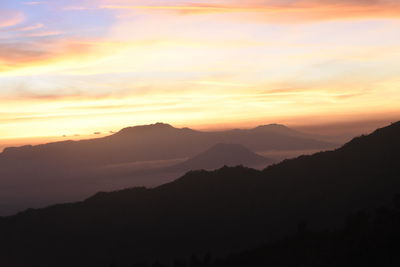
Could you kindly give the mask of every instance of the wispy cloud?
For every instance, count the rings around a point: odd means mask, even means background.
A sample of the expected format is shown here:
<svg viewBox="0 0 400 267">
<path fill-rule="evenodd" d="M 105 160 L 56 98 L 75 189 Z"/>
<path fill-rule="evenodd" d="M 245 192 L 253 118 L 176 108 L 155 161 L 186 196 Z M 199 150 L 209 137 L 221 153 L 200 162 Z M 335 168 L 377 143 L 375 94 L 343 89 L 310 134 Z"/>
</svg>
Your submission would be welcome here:
<svg viewBox="0 0 400 267">
<path fill-rule="evenodd" d="M 57 30 L 56 30 L 49 30 L 45 31 L 40 31 L 31 33 L 24 36 L 31 37 L 45 37 L 61 35 L 65 32 Z"/>
<path fill-rule="evenodd" d="M 14 26 L 20 23 L 24 20 L 24 14 L 21 12 L 20 12 L 5 10 L 0 9 L 0 29 L 2 28 Z"/>
<path fill-rule="evenodd" d="M 37 23 L 33 25 L 30 25 L 14 29 L 14 30 L 19 31 L 31 31 L 43 28 L 44 26 L 45 25 L 41 23 Z"/>
<path fill-rule="evenodd" d="M 214 14 L 235 13 L 252 14 L 251 18 L 260 21 L 276 21 L 283 22 L 323 20 L 360 18 L 400 18 L 400 3 L 395 1 L 363 0 L 344 1 L 340 0 L 336 1 L 328 1 L 306 0 L 292 1 L 288 3 L 283 3 L 280 1 L 245 1 L 235 1 L 225 2 L 225 4 L 218 4 L 202 2 L 192 2 L 186 1 L 180 5 L 128 5 L 118 4 L 120 1 L 109 1 L 110 3 L 105 5 L 101 5 L 100 8 L 105 9 L 125 9 L 155 11 L 173 12 L 185 15 Z"/>
<path fill-rule="evenodd" d="M 90 10 L 94 10 L 98 9 L 97 7 L 93 7 L 79 6 L 67 6 L 63 8 L 63 10 L 68 11 L 81 11 Z"/>
<path fill-rule="evenodd" d="M 38 5 L 47 4 L 47 2 L 43 1 L 31 1 L 30 2 L 26 2 L 22 3 L 25 5 L 29 5 L 33 6 L 34 5 Z"/>
</svg>

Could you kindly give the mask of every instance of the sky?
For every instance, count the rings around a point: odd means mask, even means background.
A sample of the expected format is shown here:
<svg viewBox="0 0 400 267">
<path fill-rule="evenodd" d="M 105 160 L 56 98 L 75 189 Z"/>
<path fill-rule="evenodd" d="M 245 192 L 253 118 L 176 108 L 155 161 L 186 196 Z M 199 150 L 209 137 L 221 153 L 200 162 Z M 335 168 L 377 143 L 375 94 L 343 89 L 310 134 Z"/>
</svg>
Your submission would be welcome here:
<svg viewBox="0 0 400 267">
<path fill-rule="evenodd" d="M 275 123 L 298 125 L 345 122 L 359 120 L 396 118 L 400 113 L 400 3 L 396 0 L 194 0 L 61 0 L 53 1 L 0 0 L 0 140 L 49 136 L 71 136 L 113 131 L 127 126 L 163 122 L 196 128 L 221 127 Z"/>
</svg>

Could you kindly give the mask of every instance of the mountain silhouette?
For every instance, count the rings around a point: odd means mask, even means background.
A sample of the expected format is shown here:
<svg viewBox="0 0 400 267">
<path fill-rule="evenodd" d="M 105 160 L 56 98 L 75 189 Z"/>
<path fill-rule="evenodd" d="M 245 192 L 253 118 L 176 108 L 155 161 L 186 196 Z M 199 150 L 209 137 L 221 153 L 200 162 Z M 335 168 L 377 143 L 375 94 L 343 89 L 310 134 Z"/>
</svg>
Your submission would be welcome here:
<svg viewBox="0 0 400 267">
<path fill-rule="evenodd" d="M 167 168 L 173 170 L 183 170 L 187 171 L 204 169 L 209 170 L 220 168 L 224 166 L 236 166 L 241 165 L 249 167 L 254 167 L 264 165 L 264 168 L 267 163 L 271 162 L 270 160 L 255 153 L 245 147 L 241 145 L 235 144 L 226 144 L 220 143 L 215 145 L 206 151 L 199 154 L 183 162 Z"/>
<path fill-rule="evenodd" d="M 162 184 L 181 174 L 174 176 L 157 177 L 141 175 L 136 172 L 128 179 L 129 171 L 110 171 L 109 166 L 120 166 L 143 162 L 164 161 L 190 158 L 219 143 L 233 143 L 242 145 L 253 151 L 258 152 L 273 150 L 292 150 L 315 149 L 321 150 L 336 146 L 337 145 L 314 139 L 306 135 L 302 135 L 284 126 L 274 125 L 269 125 L 247 130 L 238 130 L 206 132 L 198 131 L 187 128 L 180 129 L 164 123 L 158 123 L 149 125 L 129 127 L 107 137 L 86 140 L 58 142 L 40 145 L 6 148 L 0 155 L 0 194 L 3 198 L 0 202 L 0 215 L 9 215 L 27 208 L 43 207 L 54 203 L 76 201 L 81 200 L 98 191 L 104 191 L 115 190 L 132 186 L 146 185 L 151 186 Z M 202 166 L 196 167 L 207 168 Z"/>
<path fill-rule="evenodd" d="M 284 125 L 280 124 L 269 124 L 267 125 L 262 125 L 258 126 L 251 130 L 252 131 L 256 131 L 274 133 L 283 134 L 291 136 L 300 136 L 304 137 L 307 136 L 311 136 L 295 130 L 294 130 Z"/>
<path fill-rule="evenodd" d="M 226 167 L 213 171 L 192 171 L 173 182 L 153 189 L 135 188 L 109 193 L 99 193 L 82 202 L 52 206 L 44 209 L 30 210 L 0 220 L 0 256 L 5 266 L 80 266 L 103 266 L 110 263 L 126 264 L 143 260 L 169 260 L 194 254 L 210 252 L 214 255 L 225 255 L 233 251 L 239 251 L 264 242 L 279 239 L 296 231 L 299 222 L 307 221 L 310 229 L 331 229 L 343 223 L 346 215 L 362 210 L 369 211 L 391 202 L 393 195 L 400 192 L 400 166 L 399 162 L 400 140 L 400 121 L 385 128 L 380 129 L 369 135 L 356 138 L 339 149 L 285 161 L 260 171 L 242 167 Z"/>
<path fill-rule="evenodd" d="M 189 157 L 197 154 L 206 147 L 210 147 L 218 143 L 234 143 L 243 145 L 254 151 L 260 151 L 274 149 L 280 150 L 307 149 L 320 149 L 333 148 L 335 144 L 308 138 L 305 134 L 300 137 L 296 132 L 283 126 L 273 125 L 259 127 L 249 130 L 236 130 L 212 132 L 205 132 L 197 131 L 187 128 L 175 128 L 168 124 L 158 123 L 151 125 L 138 126 L 126 128 L 110 136 L 95 139 L 76 141 L 68 141 L 52 143 L 41 145 L 6 148 L 0 155 L 0 166 L 4 161 L 8 164 L 17 161 L 24 161 L 24 163 L 44 163 L 56 166 L 70 166 L 96 164 L 113 164 L 137 161 L 156 160 L 163 160 L 177 158 Z"/>
</svg>

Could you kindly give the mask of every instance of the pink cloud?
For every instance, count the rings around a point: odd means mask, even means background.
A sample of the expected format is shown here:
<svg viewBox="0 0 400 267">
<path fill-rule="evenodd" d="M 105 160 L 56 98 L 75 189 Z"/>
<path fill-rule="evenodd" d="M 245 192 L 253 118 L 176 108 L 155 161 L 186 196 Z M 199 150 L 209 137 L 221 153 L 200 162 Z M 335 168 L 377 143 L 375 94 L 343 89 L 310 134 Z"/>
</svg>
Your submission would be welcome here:
<svg viewBox="0 0 400 267">
<path fill-rule="evenodd" d="M 20 23 L 24 20 L 24 16 L 23 13 L 19 12 L 12 11 L 1 9 L 0 10 L 0 28 L 2 28 L 14 26 Z"/>
<path fill-rule="evenodd" d="M 24 5 L 38 5 L 45 4 L 48 2 L 40 1 L 33 1 L 31 2 L 24 2 Z"/>
<path fill-rule="evenodd" d="M 36 24 L 23 27 L 15 29 L 17 31 L 31 31 L 43 28 L 45 26 L 41 23 L 36 23 Z"/>
</svg>

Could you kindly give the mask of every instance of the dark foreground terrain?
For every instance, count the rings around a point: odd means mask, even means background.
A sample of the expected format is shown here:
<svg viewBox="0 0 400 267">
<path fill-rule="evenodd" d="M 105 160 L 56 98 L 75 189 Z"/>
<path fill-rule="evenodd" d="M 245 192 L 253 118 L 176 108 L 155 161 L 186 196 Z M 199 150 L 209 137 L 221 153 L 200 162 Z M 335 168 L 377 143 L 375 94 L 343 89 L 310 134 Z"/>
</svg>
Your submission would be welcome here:
<svg viewBox="0 0 400 267">
<path fill-rule="evenodd" d="M 82 202 L 58 205 L 43 209 L 29 210 L 13 216 L 0 219 L 0 266 L 111 266 L 128 266 L 133 263 L 158 261 L 180 266 L 187 266 L 183 261 L 172 263 L 175 259 L 186 259 L 195 254 L 202 258 L 191 257 L 190 266 L 278 266 L 397 266 L 398 228 L 398 206 L 391 204 L 394 196 L 400 192 L 400 122 L 376 131 L 370 135 L 356 138 L 337 150 L 285 161 L 261 171 L 240 167 L 227 167 L 214 171 L 194 171 L 173 182 L 153 189 L 135 188 L 109 193 L 99 193 Z M 222 259 L 216 261 L 204 255 Z"/>
<path fill-rule="evenodd" d="M 319 231 L 313 231 L 309 230 L 306 222 L 298 223 L 297 233 L 278 241 L 269 243 L 222 258 L 216 258 L 209 254 L 195 255 L 185 259 L 176 259 L 171 262 L 161 263 L 157 261 L 150 263 L 136 263 L 129 265 L 123 265 L 109 264 L 110 267 L 184 267 L 263 267 L 267 266 L 282 267 L 296 267 L 300 266 L 309 267 L 364 266 L 400 266 L 400 258 L 398 254 L 400 247 L 400 195 L 396 195 L 392 204 L 378 209 L 372 213 L 360 212 L 352 214 L 347 217 L 343 226 L 339 229 Z"/>
</svg>

